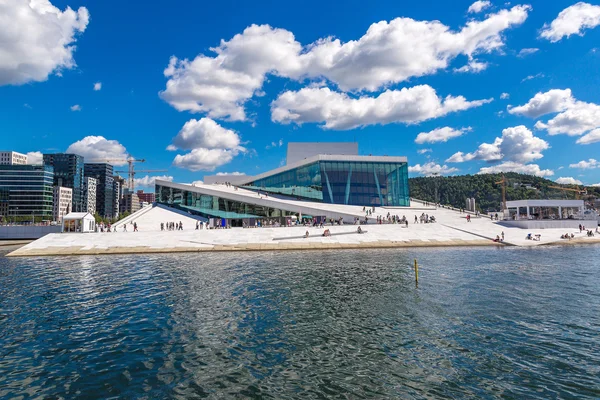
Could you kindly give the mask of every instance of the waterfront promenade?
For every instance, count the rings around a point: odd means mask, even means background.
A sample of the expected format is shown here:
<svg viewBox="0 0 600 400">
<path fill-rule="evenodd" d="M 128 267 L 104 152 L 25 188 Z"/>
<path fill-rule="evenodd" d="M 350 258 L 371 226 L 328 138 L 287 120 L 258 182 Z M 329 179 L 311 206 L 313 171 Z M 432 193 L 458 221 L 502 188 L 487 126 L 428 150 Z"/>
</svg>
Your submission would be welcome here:
<svg viewBox="0 0 600 400">
<path fill-rule="evenodd" d="M 548 229 L 530 232 L 522 229 L 502 226 L 486 217 L 473 218 L 467 223 L 466 214 L 444 208 L 437 209 L 418 203 L 409 208 L 377 208 L 373 218 L 389 213 L 406 216 L 409 221 L 408 227 L 402 224 L 378 224 L 360 225 L 365 233 L 356 233 L 358 225 L 327 225 L 322 228 L 302 226 L 195 230 L 195 219 L 190 215 L 173 212 L 169 209 L 159 206 L 148 209 L 129 219 L 127 233 L 123 229 L 122 224 L 117 225 L 117 232 L 50 234 L 13 252 L 8 256 L 74 255 L 219 251 L 296 250 L 415 247 L 468 246 L 535 246 L 553 244 L 567 244 L 600 242 L 600 235 L 592 237 L 573 229 L 566 230 L 576 236 L 571 240 L 559 239 L 566 229 Z M 160 222 L 181 222 L 185 228 L 181 231 L 160 231 Z M 413 223 L 415 217 L 423 213 L 435 216 L 437 223 Z M 525 239 L 528 233 L 542 235 L 539 241 Z M 503 231 L 505 239 L 503 243 L 493 242 L 497 235 L 501 236 Z M 139 232 L 134 232 L 131 224 L 135 220 Z M 323 236 L 325 229 L 329 229 L 331 236 Z M 304 237 L 307 230 L 310 236 Z"/>
</svg>

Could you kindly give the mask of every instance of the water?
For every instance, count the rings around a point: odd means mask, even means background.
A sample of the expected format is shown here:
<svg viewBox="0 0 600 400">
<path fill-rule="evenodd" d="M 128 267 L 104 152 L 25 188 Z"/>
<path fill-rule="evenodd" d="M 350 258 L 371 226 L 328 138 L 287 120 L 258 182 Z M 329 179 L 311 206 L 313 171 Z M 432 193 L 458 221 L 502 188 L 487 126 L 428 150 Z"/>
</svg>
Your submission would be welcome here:
<svg viewBox="0 0 600 400">
<path fill-rule="evenodd" d="M 20 259 L 0 258 L 0 398 L 351 398 L 540 398 L 600 398 L 600 248 L 593 246 L 534 249 L 482 248 L 284 252 L 217 253 Z M 417 290 L 411 265 L 414 257 L 420 262 L 420 282 Z"/>
</svg>

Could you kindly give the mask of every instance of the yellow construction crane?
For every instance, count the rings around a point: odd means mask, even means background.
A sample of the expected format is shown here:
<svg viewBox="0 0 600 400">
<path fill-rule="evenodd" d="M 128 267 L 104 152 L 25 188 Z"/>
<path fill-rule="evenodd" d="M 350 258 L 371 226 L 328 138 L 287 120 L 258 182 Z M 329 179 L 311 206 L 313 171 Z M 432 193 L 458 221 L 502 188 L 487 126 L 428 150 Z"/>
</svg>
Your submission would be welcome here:
<svg viewBox="0 0 600 400">
<path fill-rule="evenodd" d="M 130 156 L 125 159 L 99 159 L 89 160 L 92 162 L 101 162 L 108 163 L 115 162 L 124 163 L 124 162 L 128 163 L 128 186 L 133 192 L 134 178 L 135 174 L 134 167 L 134 163 L 139 162 L 143 162 L 147 161 L 144 159 L 136 159 Z"/>
<path fill-rule="evenodd" d="M 494 183 L 497 184 L 501 184 L 502 186 L 502 202 L 503 212 L 505 211 L 507 207 L 506 204 L 506 185 L 507 181 L 503 173 L 502 176 L 502 180 Z"/>
<path fill-rule="evenodd" d="M 113 171 L 116 173 L 123 173 L 128 172 L 130 175 L 128 186 L 132 193 L 134 190 L 134 178 L 136 173 L 146 173 L 161 172 L 165 172 L 169 171 L 165 169 L 143 170 L 139 170 L 135 171 L 132 169 L 128 170 L 130 171 Z"/>
<path fill-rule="evenodd" d="M 587 190 L 578 188 L 577 189 L 571 188 L 567 188 L 559 186 L 548 186 L 548 188 L 557 189 L 562 191 L 566 191 L 575 192 L 576 199 L 580 199 L 580 195 L 585 195 L 587 194 Z"/>
</svg>

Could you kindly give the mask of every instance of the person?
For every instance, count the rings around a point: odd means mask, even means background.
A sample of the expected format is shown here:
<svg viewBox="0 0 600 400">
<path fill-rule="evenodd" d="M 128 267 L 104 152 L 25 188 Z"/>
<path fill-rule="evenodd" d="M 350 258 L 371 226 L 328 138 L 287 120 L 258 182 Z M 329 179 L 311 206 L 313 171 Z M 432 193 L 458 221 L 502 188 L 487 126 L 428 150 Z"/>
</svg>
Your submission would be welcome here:
<svg viewBox="0 0 600 400">
<path fill-rule="evenodd" d="M 528 233 L 526 237 L 527 240 L 532 240 L 532 234 L 530 233 Z"/>
<path fill-rule="evenodd" d="M 331 236 L 330 231 L 329 229 L 325 229 L 325 230 L 322 236 L 327 237 Z"/>
<path fill-rule="evenodd" d="M 358 234 L 362 234 L 362 228 L 359 226 L 358 225 L 357 232 Z"/>
<path fill-rule="evenodd" d="M 499 238 L 498 234 L 494 240 L 494 242 L 500 242 L 500 236 Z"/>
<path fill-rule="evenodd" d="M 502 231 L 501 235 L 502 241 L 504 241 L 505 235 L 503 231 Z"/>
<path fill-rule="evenodd" d="M 127 232 L 127 225 L 125 224 L 123 224 L 123 232 Z"/>
<path fill-rule="evenodd" d="M 133 223 L 134 231 L 134 232 L 138 232 L 137 223 L 135 222 Z"/>
<path fill-rule="evenodd" d="M 196 228 L 194 229 L 199 230 L 199 221 L 197 221 L 196 224 Z"/>
<path fill-rule="evenodd" d="M 406 228 L 408 228 L 408 221 L 406 218 L 405 221 Z"/>
<path fill-rule="evenodd" d="M 418 218 L 415 214 L 414 223 L 417 224 L 418 222 Z"/>
<path fill-rule="evenodd" d="M 308 229 L 305 233 L 304 238 L 308 238 L 309 237 L 309 233 Z"/>
</svg>

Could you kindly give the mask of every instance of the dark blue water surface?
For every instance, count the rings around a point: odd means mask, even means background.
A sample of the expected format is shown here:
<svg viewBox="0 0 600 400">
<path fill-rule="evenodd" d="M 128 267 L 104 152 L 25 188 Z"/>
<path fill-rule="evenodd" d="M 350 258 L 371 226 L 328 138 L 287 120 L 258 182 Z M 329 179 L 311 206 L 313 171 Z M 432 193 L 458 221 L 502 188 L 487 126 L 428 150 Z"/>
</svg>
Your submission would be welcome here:
<svg viewBox="0 0 600 400">
<path fill-rule="evenodd" d="M 600 399 L 600 246 L 527 249 L 485 248 L 223 253 L 0 259 L 0 398 L 357 398 L 559 398 Z M 415 257 L 420 262 L 420 283 L 416 289 L 412 264 Z"/>
</svg>

